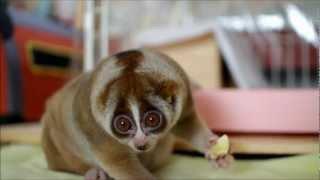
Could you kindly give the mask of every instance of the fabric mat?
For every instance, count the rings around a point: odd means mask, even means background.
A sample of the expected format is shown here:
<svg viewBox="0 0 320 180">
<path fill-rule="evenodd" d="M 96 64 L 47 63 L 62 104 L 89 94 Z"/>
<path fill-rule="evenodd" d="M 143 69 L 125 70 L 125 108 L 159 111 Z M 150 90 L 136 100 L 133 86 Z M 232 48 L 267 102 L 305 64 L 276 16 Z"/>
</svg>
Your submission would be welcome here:
<svg viewBox="0 0 320 180">
<path fill-rule="evenodd" d="M 204 158 L 179 155 L 174 155 L 167 166 L 158 171 L 156 174 L 161 179 L 300 179 L 318 179 L 318 157 L 317 153 L 312 155 L 304 155 L 285 158 L 277 158 L 269 160 L 236 160 L 230 168 L 226 169 L 217 169 L 212 167 Z M 34 145 L 10 145 L 1 147 L 1 169 L 0 180 L 35 180 L 39 179 L 44 180 L 48 179 L 61 180 L 82 180 L 83 177 L 71 174 L 51 171 L 47 169 L 45 159 L 40 146 Z"/>
</svg>

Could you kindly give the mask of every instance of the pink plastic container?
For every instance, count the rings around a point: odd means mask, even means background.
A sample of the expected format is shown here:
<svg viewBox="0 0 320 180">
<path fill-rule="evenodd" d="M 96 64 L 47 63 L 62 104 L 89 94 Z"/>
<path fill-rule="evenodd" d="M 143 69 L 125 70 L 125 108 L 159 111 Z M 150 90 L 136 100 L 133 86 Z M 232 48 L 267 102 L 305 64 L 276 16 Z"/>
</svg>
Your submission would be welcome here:
<svg viewBox="0 0 320 180">
<path fill-rule="evenodd" d="M 204 119 L 212 130 L 219 132 L 250 133 L 270 133 L 295 134 L 318 133 L 319 125 L 319 93 L 317 89 L 309 89 L 299 90 L 295 89 L 289 90 L 267 89 L 269 90 L 201 90 L 194 93 L 196 108 L 201 118 Z"/>
</svg>

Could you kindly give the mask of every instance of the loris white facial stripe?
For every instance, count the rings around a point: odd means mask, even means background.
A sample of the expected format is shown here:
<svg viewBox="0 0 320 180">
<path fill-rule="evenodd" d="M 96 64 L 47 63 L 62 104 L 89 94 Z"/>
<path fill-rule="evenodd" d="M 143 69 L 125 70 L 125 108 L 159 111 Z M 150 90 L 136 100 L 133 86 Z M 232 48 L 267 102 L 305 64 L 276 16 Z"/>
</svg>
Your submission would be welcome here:
<svg viewBox="0 0 320 180">
<path fill-rule="evenodd" d="M 137 127 L 137 132 L 142 132 L 141 129 L 140 121 L 141 117 L 140 113 L 139 104 L 136 99 L 137 98 L 131 97 L 129 99 L 128 98 L 129 108 L 131 112 L 133 119 Z"/>
</svg>

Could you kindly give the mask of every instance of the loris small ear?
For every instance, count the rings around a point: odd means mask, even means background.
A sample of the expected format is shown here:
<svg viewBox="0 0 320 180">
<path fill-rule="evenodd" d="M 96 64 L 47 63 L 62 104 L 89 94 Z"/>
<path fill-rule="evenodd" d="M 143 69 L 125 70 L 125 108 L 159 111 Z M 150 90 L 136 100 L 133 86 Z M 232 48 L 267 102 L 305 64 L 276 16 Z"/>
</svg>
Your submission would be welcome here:
<svg viewBox="0 0 320 180">
<path fill-rule="evenodd" d="M 168 103 L 173 104 L 175 100 L 175 96 L 178 86 L 178 84 L 177 83 L 173 81 L 168 80 L 160 83 L 157 89 L 157 94 L 158 94 L 165 99 Z"/>
</svg>

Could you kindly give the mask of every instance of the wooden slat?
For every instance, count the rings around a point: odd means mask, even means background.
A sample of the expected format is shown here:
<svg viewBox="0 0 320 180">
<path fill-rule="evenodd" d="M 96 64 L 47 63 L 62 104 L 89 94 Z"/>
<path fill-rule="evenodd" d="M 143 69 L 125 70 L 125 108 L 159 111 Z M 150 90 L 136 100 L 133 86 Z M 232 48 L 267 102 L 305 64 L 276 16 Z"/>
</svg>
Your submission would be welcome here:
<svg viewBox="0 0 320 180">
<path fill-rule="evenodd" d="M 17 143 L 36 144 L 40 144 L 41 134 L 41 125 L 38 123 L 33 123 L 31 124 L 26 124 L 10 125 L 0 126 L 0 143 Z"/>
<path fill-rule="evenodd" d="M 207 33 L 202 35 L 181 41 L 170 43 L 152 48 L 162 52 L 173 58 L 186 72 L 190 77 L 193 80 L 203 87 L 208 88 L 216 88 L 221 87 L 221 61 L 218 48 L 215 39 L 211 33 Z"/>
<path fill-rule="evenodd" d="M 242 154 L 295 154 L 316 153 L 320 150 L 318 145 L 319 141 L 317 135 L 280 135 L 260 134 L 262 135 L 256 134 L 234 134 L 230 136 L 231 142 L 232 152 Z"/>
</svg>

